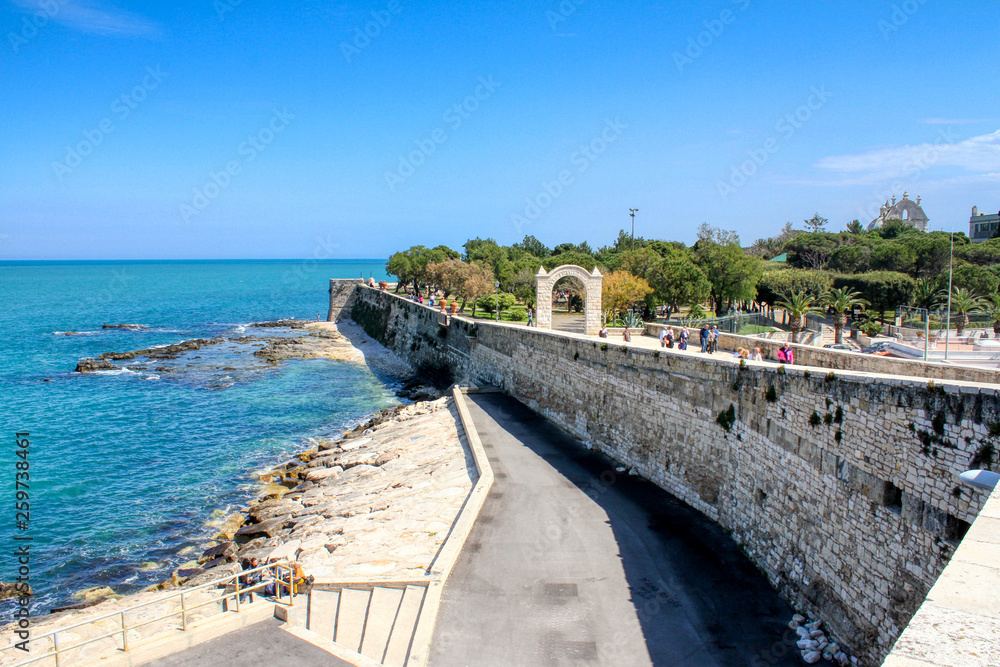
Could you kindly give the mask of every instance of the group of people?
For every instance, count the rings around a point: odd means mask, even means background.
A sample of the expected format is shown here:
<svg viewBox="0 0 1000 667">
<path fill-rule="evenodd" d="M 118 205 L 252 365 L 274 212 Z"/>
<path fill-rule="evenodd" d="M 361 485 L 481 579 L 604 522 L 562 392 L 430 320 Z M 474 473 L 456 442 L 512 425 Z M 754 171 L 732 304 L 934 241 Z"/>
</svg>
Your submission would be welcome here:
<svg viewBox="0 0 1000 667">
<path fill-rule="evenodd" d="M 262 565 L 258 557 L 253 557 L 249 559 L 243 559 L 240 564 L 243 571 L 247 573 L 239 577 L 239 599 L 241 603 L 246 601 L 253 602 L 253 594 L 256 592 L 265 596 L 280 597 L 288 593 L 287 581 L 281 581 L 277 579 L 267 570 L 258 569 Z M 314 577 L 306 576 L 300 564 L 296 562 L 291 564 L 293 568 L 292 585 L 292 595 L 296 594 L 299 587 L 306 583 L 311 583 Z M 269 578 L 265 581 L 265 574 Z"/>
<path fill-rule="evenodd" d="M 661 347 L 668 348 L 672 348 L 676 345 L 679 350 L 686 350 L 688 345 L 689 335 L 686 328 L 681 328 L 680 333 L 676 335 L 672 326 L 662 328 L 659 336 L 659 340 Z"/>
<path fill-rule="evenodd" d="M 679 333 L 675 332 L 674 327 L 666 326 L 660 330 L 659 339 L 661 347 L 670 349 L 675 347 L 680 350 L 686 350 L 688 346 L 689 334 L 687 328 L 681 327 Z M 699 332 L 702 353 L 712 354 L 718 350 L 718 344 L 719 332 L 717 326 L 710 326 L 706 323 L 701 328 Z M 740 347 L 734 353 L 734 358 L 752 361 L 764 361 L 761 347 L 752 349 Z M 794 353 L 788 342 L 784 342 L 775 354 L 779 363 L 794 364 Z M 625 327 L 622 332 L 623 342 L 631 342 L 632 336 L 629 328 Z M 609 332 L 606 325 L 602 325 L 598 335 L 602 338 L 609 338 Z"/>
</svg>

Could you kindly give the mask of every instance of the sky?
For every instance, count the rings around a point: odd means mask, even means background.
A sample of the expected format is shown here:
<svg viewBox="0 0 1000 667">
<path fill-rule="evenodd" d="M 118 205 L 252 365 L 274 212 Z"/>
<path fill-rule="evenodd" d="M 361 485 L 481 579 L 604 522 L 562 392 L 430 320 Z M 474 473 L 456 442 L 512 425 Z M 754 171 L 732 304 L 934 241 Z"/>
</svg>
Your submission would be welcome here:
<svg viewBox="0 0 1000 667">
<path fill-rule="evenodd" d="M 635 235 L 693 243 L 700 223 L 737 231 L 744 246 L 820 213 L 835 232 L 857 217 L 867 224 L 890 197 L 919 196 L 933 230 L 967 231 L 972 205 L 989 214 L 1000 209 L 1000 5 L 976 0 L 839 1 L 835 2 L 530 0 L 489 3 L 393 0 L 354 2 L 222 0 L 129 3 L 101 0 L 0 0 L 0 260 L 52 259 L 379 258 L 416 244 L 460 247 L 468 238 L 489 237 L 508 245 L 530 234 L 550 246 L 567 241 L 607 246 L 635 219 Z"/>
</svg>

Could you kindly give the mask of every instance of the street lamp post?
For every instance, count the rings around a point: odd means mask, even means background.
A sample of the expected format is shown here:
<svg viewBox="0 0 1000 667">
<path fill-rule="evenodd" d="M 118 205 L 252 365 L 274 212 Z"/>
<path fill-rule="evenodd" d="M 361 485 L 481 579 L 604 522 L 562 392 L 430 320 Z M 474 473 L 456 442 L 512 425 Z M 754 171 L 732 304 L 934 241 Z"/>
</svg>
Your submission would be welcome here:
<svg viewBox="0 0 1000 667">
<path fill-rule="evenodd" d="M 496 322 L 499 322 L 499 288 L 500 282 L 495 280 L 496 298 L 496 308 L 495 306 L 496 314 Z"/>
<path fill-rule="evenodd" d="M 950 254 L 949 273 L 948 294 L 946 319 L 945 340 L 945 351 L 944 358 L 947 362 L 949 354 L 950 328 L 950 320 L 952 293 L 953 269 L 953 258 L 954 234 L 952 231 L 951 235 Z"/>
<path fill-rule="evenodd" d="M 631 250 L 634 251 L 634 225 L 635 213 L 639 211 L 636 209 L 630 208 L 631 224 Z"/>
</svg>

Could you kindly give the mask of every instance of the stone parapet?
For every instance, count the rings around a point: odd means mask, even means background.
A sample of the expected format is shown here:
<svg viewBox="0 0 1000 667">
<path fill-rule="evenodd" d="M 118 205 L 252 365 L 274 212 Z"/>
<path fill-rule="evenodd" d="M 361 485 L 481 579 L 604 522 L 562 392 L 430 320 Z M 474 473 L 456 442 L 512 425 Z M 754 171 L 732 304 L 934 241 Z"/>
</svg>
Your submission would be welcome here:
<svg viewBox="0 0 1000 667">
<path fill-rule="evenodd" d="M 804 612 L 823 619 L 830 633 L 866 664 L 878 664 L 914 614 L 986 500 L 987 494 L 960 486 L 956 474 L 985 460 L 1000 429 L 1000 387 L 935 382 L 924 379 L 755 363 L 739 364 L 725 354 L 710 358 L 628 346 L 617 342 L 512 325 L 475 322 L 457 316 L 442 325 L 433 310 L 377 290 L 360 287 L 350 314 L 370 335 L 409 360 L 416 369 L 444 383 L 463 377 L 494 384 L 581 439 L 638 472 L 725 527 L 787 600 Z"/>
</svg>

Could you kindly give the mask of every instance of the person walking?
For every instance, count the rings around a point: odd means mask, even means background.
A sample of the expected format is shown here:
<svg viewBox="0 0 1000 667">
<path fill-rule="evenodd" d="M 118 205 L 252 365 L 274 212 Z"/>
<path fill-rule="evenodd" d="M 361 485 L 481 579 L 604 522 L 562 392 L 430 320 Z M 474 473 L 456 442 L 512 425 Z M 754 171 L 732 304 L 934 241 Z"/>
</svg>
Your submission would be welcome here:
<svg viewBox="0 0 1000 667">
<path fill-rule="evenodd" d="M 788 364 L 794 364 L 794 353 L 792 349 L 786 341 L 779 350 L 778 355 L 780 361 L 784 355 L 784 361 Z"/>
<path fill-rule="evenodd" d="M 710 329 L 706 322 L 701 328 L 700 331 L 701 353 L 705 353 L 708 351 L 708 347 L 710 334 Z"/>
<path fill-rule="evenodd" d="M 533 311 L 531 308 L 528 308 L 527 313 L 527 326 L 531 328 L 534 324 Z"/>
<path fill-rule="evenodd" d="M 753 351 L 750 357 L 750 361 L 763 361 L 761 350 L 761 348 L 757 347 Z"/>
<path fill-rule="evenodd" d="M 682 328 L 680 332 L 679 338 L 678 349 L 682 350 L 686 350 L 688 345 L 689 334 L 686 328 Z"/>
<path fill-rule="evenodd" d="M 718 338 L 719 334 L 717 326 L 713 325 L 710 331 L 709 338 L 709 354 L 716 352 L 718 348 Z"/>
<path fill-rule="evenodd" d="M 623 332 L 623 340 L 626 342 L 631 342 L 631 334 L 629 328 L 626 326 Z"/>
<path fill-rule="evenodd" d="M 659 340 L 661 347 L 666 347 L 667 327 L 662 327 L 659 336 Z"/>
</svg>

